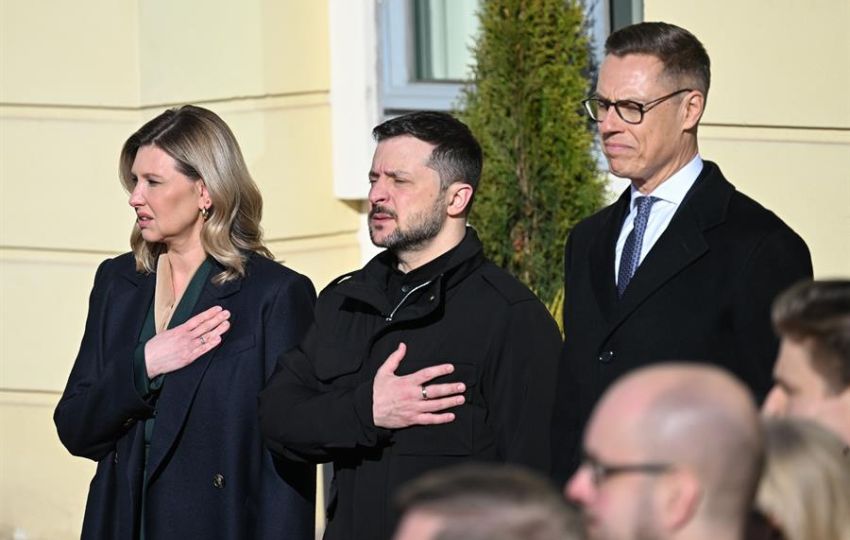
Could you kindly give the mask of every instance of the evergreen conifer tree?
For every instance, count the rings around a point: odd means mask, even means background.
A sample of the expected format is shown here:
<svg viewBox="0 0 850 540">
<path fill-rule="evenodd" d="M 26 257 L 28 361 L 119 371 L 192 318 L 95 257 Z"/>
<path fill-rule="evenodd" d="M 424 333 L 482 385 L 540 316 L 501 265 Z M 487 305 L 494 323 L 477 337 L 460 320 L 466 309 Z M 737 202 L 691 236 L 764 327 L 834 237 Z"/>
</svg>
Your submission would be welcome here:
<svg viewBox="0 0 850 540">
<path fill-rule="evenodd" d="M 604 191 L 593 153 L 593 133 L 579 102 L 588 94 L 592 70 L 590 45 L 585 23 L 582 3 L 578 0 L 484 0 L 479 8 L 480 32 L 474 50 L 476 61 L 471 82 L 464 90 L 459 115 L 470 127 L 482 144 L 484 155 L 484 171 L 469 221 L 480 234 L 487 254 L 495 263 L 507 269 L 536 292 L 544 302 L 554 308 L 563 286 L 563 245 L 569 231 L 577 222 L 600 207 Z"/>
</svg>

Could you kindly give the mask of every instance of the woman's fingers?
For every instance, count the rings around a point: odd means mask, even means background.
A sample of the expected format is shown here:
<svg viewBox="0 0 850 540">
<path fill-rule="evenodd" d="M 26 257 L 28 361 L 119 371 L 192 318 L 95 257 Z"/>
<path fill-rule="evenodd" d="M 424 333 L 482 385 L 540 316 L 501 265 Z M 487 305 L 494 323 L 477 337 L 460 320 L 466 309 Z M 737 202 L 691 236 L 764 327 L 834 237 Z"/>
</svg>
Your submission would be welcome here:
<svg viewBox="0 0 850 540">
<path fill-rule="evenodd" d="M 230 329 L 230 322 L 226 320 L 220 323 L 215 327 L 193 339 L 193 342 L 203 345 L 207 345 L 214 342 L 216 344 L 221 341 L 221 335 Z"/>
<path fill-rule="evenodd" d="M 193 317 L 183 324 L 192 338 L 197 338 L 211 331 L 229 319 L 231 314 L 228 310 L 225 310 L 219 306 L 215 306 Z"/>
<path fill-rule="evenodd" d="M 219 345 L 222 340 L 222 335 L 230 329 L 230 312 L 219 306 L 215 306 L 191 318 L 181 325 L 161 333 L 153 337 L 146 346 L 145 351 L 148 373 L 150 377 L 163 373 L 168 373 L 184 367 Z"/>
<path fill-rule="evenodd" d="M 215 315 L 225 311 L 221 306 L 214 306 L 194 316 L 187 320 L 184 324 L 190 328 L 194 328 L 206 320 L 215 316 Z"/>
<path fill-rule="evenodd" d="M 190 351 L 187 364 L 194 362 L 196 359 L 218 346 L 222 342 L 221 334 L 229 328 L 229 324 L 225 322 L 225 324 L 219 326 L 225 326 L 227 327 L 220 331 L 217 329 L 199 337 L 201 338 L 193 339 L 192 341 L 196 346 Z"/>
</svg>

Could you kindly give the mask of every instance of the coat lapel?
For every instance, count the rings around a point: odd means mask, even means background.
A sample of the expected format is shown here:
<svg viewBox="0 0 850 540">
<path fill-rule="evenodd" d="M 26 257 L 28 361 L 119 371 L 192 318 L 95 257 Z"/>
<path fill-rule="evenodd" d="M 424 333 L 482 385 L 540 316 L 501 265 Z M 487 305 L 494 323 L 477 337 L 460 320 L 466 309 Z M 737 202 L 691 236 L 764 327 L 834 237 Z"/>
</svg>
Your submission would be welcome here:
<svg viewBox="0 0 850 540">
<path fill-rule="evenodd" d="M 139 274 L 133 266 L 128 266 L 126 270 L 121 273 L 121 289 L 117 291 L 111 303 L 114 310 L 125 309 L 121 312 L 115 311 L 115 318 L 121 322 L 115 335 L 116 343 L 122 348 L 109 353 L 107 355 L 132 361 L 135 349 L 138 343 L 138 339 L 153 298 L 156 279 L 155 274 Z M 130 490 L 131 501 L 134 507 L 138 506 L 136 498 L 141 492 L 141 472 L 143 468 L 143 452 L 134 450 L 124 457 L 129 460 L 125 469 Z M 133 440 L 132 449 L 139 449 L 143 447 L 144 428 L 137 428 Z M 143 421 L 137 425 L 142 426 Z"/>
<path fill-rule="evenodd" d="M 126 311 L 116 314 L 116 318 L 122 321 L 117 340 L 132 351 L 136 349 L 140 331 L 143 325 L 151 303 L 154 293 L 156 279 L 155 274 L 141 274 L 129 268 L 120 275 L 123 279 L 121 288 L 111 302 L 112 309 L 116 311 L 127 305 Z"/>
<path fill-rule="evenodd" d="M 169 456 L 186 421 L 199 386 L 209 366 L 219 352 L 220 346 L 200 357 L 186 367 L 167 375 L 157 405 L 158 410 L 168 412 L 157 415 L 155 429 L 152 437 L 148 462 L 148 482 L 155 480 L 167 456 Z M 227 309 L 232 308 L 232 301 L 228 299 L 241 289 L 241 278 L 218 286 L 211 281 L 223 268 L 216 265 L 211 272 L 208 280 L 192 312 L 193 316 L 217 305 Z M 231 314 L 231 321 L 235 319 L 235 314 Z"/>
<path fill-rule="evenodd" d="M 590 249 L 590 258 L 589 262 L 591 283 L 598 305 L 605 319 L 610 321 L 614 315 L 618 302 L 614 272 L 616 243 L 625 217 L 628 211 L 631 195 L 628 187 L 611 208 L 600 234 L 594 239 Z"/>
<path fill-rule="evenodd" d="M 709 249 L 700 229 L 689 212 L 684 211 L 679 213 L 640 265 L 619 303 L 615 325 L 627 317 L 654 292 L 660 288 L 673 277 L 681 272 Z"/>
<path fill-rule="evenodd" d="M 716 165 L 710 162 L 705 162 L 704 169 L 667 228 L 636 271 L 617 307 L 616 316 L 610 329 L 611 333 L 656 291 L 671 279 L 686 269 L 709 250 L 709 246 L 704 236 L 704 231 L 724 221 L 729 200 L 734 189 L 721 175 Z"/>
</svg>

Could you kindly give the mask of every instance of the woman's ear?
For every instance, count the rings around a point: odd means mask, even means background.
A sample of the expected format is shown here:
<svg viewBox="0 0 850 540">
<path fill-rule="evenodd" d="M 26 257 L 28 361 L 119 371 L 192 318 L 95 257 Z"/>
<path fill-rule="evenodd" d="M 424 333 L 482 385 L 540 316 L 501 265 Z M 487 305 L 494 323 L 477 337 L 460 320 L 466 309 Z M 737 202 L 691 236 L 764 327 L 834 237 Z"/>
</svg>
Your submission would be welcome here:
<svg viewBox="0 0 850 540">
<path fill-rule="evenodd" d="M 205 182 L 202 178 L 196 182 L 196 186 L 198 191 L 199 201 L 199 209 L 209 209 L 212 204 L 211 198 Z"/>
</svg>

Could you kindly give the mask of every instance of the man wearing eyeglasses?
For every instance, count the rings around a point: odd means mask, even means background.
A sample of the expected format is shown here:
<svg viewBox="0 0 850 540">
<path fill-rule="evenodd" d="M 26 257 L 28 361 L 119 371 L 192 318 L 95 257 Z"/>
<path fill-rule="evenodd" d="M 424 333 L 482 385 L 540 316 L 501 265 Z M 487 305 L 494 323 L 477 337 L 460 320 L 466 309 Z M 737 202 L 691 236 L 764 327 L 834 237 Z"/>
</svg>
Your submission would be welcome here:
<svg viewBox="0 0 850 540">
<path fill-rule="evenodd" d="M 612 205 L 576 225 L 567 242 L 565 252 L 564 346 L 559 376 L 559 399 L 553 415 L 554 478 L 564 481 L 578 464 L 579 437 L 595 402 L 614 379 L 635 367 L 670 358 L 685 358 L 718 364 L 733 372 L 762 400 L 771 386 L 771 374 L 778 343 L 770 324 L 770 306 L 776 294 L 798 280 L 812 275 L 810 254 L 803 240 L 771 212 L 738 191 L 726 180 L 717 164 L 700 158 L 697 134 L 710 83 L 710 60 L 703 46 L 690 32 L 674 25 L 656 22 L 628 26 L 609 35 L 595 93 L 583 102 L 587 113 L 598 125 L 601 145 L 612 174 L 631 180 L 631 186 Z"/>
<path fill-rule="evenodd" d="M 757 410 L 749 390 L 725 371 L 712 366 L 695 364 L 666 364 L 640 369 L 620 380 L 605 393 L 592 415 L 584 439 L 584 460 L 565 488 L 565 495 L 580 507 L 588 540 L 619 540 L 652 538 L 658 540 L 743 540 L 745 526 L 759 478 L 763 450 Z"/>
</svg>

